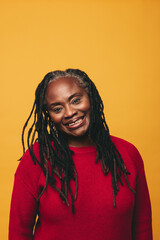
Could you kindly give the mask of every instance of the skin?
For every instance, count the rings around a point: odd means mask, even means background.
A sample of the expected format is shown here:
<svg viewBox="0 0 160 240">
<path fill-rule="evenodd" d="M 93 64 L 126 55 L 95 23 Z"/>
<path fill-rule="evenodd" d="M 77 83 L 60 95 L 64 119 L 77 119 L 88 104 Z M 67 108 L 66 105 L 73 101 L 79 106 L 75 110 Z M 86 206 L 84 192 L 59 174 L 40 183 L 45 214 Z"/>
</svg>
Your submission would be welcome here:
<svg viewBox="0 0 160 240">
<path fill-rule="evenodd" d="M 61 131 L 64 132 L 70 146 L 80 147 L 87 146 L 91 145 L 91 141 L 88 135 L 88 130 L 90 122 L 90 103 L 88 95 L 86 91 L 81 87 L 77 83 L 75 78 L 71 77 L 63 77 L 49 83 L 46 91 L 45 100 L 50 116 L 54 122 L 56 127 Z"/>
</svg>

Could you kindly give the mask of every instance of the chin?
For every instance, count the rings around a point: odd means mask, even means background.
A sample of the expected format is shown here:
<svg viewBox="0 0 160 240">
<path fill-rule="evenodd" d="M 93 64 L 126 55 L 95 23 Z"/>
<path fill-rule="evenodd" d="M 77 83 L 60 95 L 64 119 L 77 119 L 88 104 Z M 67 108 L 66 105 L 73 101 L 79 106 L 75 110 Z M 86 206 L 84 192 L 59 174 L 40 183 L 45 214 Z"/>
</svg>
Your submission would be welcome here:
<svg viewBox="0 0 160 240">
<path fill-rule="evenodd" d="M 76 138 L 81 137 L 88 136 L 88 129 L 88 128 L 81 131 L 76 131 L 78 132 L 68 134 L 69 136 L 78 137 Z"/>
</svg>

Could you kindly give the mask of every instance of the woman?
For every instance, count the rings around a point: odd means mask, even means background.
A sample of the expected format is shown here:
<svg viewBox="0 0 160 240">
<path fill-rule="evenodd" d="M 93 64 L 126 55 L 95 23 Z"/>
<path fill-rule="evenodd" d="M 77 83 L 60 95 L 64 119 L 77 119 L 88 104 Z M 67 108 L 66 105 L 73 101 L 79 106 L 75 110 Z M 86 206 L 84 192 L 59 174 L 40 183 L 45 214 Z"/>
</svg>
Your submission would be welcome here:
<svg viewBox="0 0 160 240">
<path fill-rule="evenodd" d="M 86 240 L 90 239 L 95 240 L 152 240 L 151 213 L 150 203 L 142 159 L 136 148 L 131 144 L 121 139 L 110 136 L 103 112 L 103 103 L 94 84 L 84 72 L 74 69 L 68 69 L 65 71 L 56 71 L 48 73 L 37 87 L 34 105 L 30 115 L 25 124 L 22 135 L 22 142 L 25 153 L 24 140 L 24 133 L 32 115 L 34 115 L 33 123 L 28 132 L 28 149 L 22 158 L 15 175 L 15 180 L 11 205 L 9 232 L 9 239 L 19 240 L 32 239 L 45 240 L 49 239 L 58 240 L 66 239 L 75 240 Z"/>
</svg>

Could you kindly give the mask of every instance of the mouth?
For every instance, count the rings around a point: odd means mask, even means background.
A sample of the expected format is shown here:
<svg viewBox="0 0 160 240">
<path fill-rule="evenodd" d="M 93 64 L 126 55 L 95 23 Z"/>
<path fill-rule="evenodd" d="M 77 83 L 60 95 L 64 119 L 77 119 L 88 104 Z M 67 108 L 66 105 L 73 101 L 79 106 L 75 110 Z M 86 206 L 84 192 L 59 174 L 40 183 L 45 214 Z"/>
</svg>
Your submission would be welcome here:
<svg viewBox="0 0 160 240">
<path fill-rule="evenodd" d="M 80 127 L 82 124 L 83 126 L 83 124 L 85 121 L 85 116 L 82 116 L 82 117 L 71 121 L 65 124 L 64 125 L 68 128 L 72 129 Z"/>
</svg>

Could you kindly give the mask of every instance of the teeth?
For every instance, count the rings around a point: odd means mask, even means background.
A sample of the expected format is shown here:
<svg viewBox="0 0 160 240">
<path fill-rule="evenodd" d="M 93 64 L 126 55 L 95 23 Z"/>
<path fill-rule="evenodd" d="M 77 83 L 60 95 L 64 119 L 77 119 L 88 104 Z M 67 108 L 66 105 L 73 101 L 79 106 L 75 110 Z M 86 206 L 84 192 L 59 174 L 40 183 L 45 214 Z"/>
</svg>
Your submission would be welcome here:
<svg viewBox="0 0 160 240">
<path fill-rule="evenodd" d="M 82 121 L 82 119 L 80 119 L 74 122 L 69 124 L 69 126 L 75 125 L 76 124 Z"/>
</svg>

